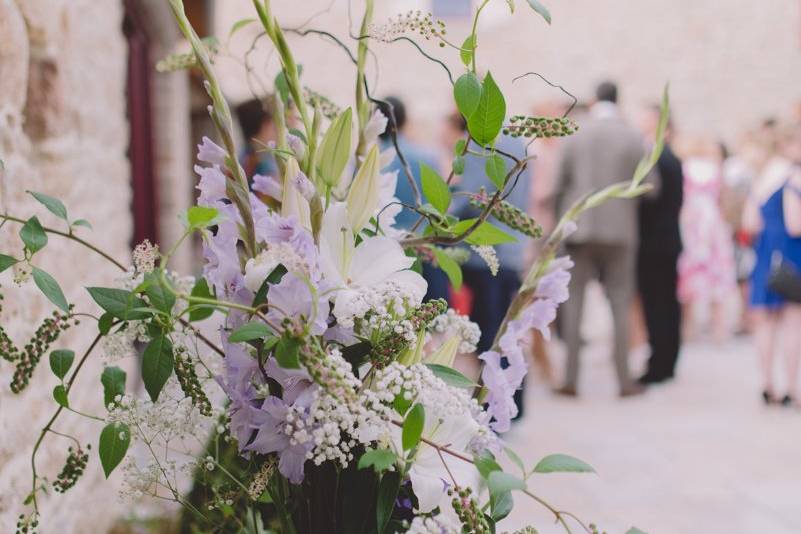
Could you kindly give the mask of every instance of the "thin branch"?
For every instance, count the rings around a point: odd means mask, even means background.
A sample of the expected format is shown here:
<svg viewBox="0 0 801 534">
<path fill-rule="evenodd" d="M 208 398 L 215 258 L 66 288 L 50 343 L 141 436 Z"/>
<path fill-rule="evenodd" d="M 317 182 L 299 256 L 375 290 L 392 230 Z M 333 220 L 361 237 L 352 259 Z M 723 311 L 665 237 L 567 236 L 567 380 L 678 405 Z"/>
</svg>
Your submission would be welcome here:
<svg viewBox="0 0 801 534">
<path fill-rule="evenodd" d="M 512 81 L 513 84 L 518 80 L 524 78 L 528 76 L 536 76 L 552 87 L 560 89 L 567 96 L 572 99 L 572 102 L 568 109 L 564 112 L 563 117 L 567 117 L 577 104 L 579 99 L 571 93 L 561 85 L 553 83 L 539 73 L 531 71 L 533 72 L 528 72 L 519 76 L 515 77 Z"/>
</svg>

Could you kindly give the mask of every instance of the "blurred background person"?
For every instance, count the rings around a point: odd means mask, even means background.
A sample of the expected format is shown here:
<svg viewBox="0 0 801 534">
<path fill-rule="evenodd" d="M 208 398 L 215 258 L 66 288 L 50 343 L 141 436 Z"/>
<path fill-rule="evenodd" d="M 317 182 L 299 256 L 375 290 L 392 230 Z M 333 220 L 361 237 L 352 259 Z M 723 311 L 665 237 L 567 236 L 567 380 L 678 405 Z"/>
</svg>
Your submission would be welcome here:
<svg viewBox="0 0 801 534">
<path fill-rule="evenodd" d="M 723 305 L 736 289 L 735 265 L 731 232 L 723 217 L 720 202 L 723 183 L 721 150 L 718 144 L 708 139 L 698 137 L 689 141 L 684 150 L 684 202 L 680 217 L 682 237 L 684 246 L 679 261 L 679 298 L 683 305 L 684 327 L 687 339 L 694 339 L 701 309 L 708 310 L 714 336 L 717 341 L 722 341 L 727 333 Z"/>
<path fill-rule="evenodd" d="M 525 262 L 525 255 L 529 240 L 526 235 L 504 226 L 504 230 L 516 238 L 515 242 L 499 244 L 493 247 L 472 247 L 469 259 L 462 267 L 464 282 L 472 295 L 470 317 L 481 328 L 481 336 L 476 350 L 480 353 L 490 349 L 506 312 L 521 284 L 521 273 L 528 267 Z M 486 175 L 484 158 L 467 154 L 465 158 L 463 172 L 456 187 L 457 192 L 474 193 L 483 188 L 492 190 L 492 185 Z M 505 200 L 524 211 L 528 210 L 532 177 L 529 170 L 525 169 L 516 179 L 514 175 L 510 180 L 516 181 Z M 452 147 L 456 139 L 464 138 L 467 128 L 461 113 L 455 112 L 448 117 L 443 140 L 446 147 Z M 526 158 L 526 148 L 520 139 L 500 135 L 495 144 L 497 150 L 521 159 Z M 467 196 L 458 194 L 453 197 L 452 212 L 461 219 L 478 217 L 481 211 L 469 205 Z M 523 390 L 524 386 L 515 393 L 515 402 L 518 408 L 518 419 L 523 415 Z M 507 173 L 515 162 L 505 157 Z M 491 217 L 487 220 L 495 224 L 500 224 Z"/>
<path fill-rule="evenodd" d="M 755 254 L 750 242 L 750 235 L 743 230 L 742 222 L 745 205 L 751 187 L 760 169 L 765 163 L 767 152 L 761 137 L 749 130 L 738 136 L 734 152 L 726 157 L 723 164 L 723 180 L 724 186 L 722 190 L 721 205 L 724 219 L 729 226 L 733 237 L 736 278 L 739 291 L 739 312 L 735 329 L 736 334 L 741 335 L 749 333 L 748 312 L 748 282 L 755 263 Z"/>
<path fill-rule="evenodd" d="M 660 383 L 673 378 L 680 348 L 681 331 L 681 309 L 678 299 L 678 260 L 682 247 L 679 219 L 683 200 L 683 183 L 682 164 L 671 148 L 672 125 L 669 121 L 665 136 L 665 144 L 657 165 L 660 179 L 659 190 L 656 196 L 642 198 L 639 207 L 639 245 L 637 253 L 637 280 L 650 349 L 650 356 L 645 373 L 638 379 L 641 384 Z M 660 106 L 652 106 L 643 113 L 642 130 L 648 143 L 655 144 L 660 115 Z"/>
<path fill-rule="evenodd" d="M 267 150 L 268 143 L 276 141 L 277 136 L 272 113 L 267 104 L 267 99 L 263 100 L 254 98 L 237 105 L 235 110 L 242 132 L 244 140 L 243 147 L 239 157 L 246 175 L 250 181 L 255 173 L 265 176 L 277 176 L 278 172 L 275 160 L 271 152 Z"/>
<path fill-rule="evenodd" d="M 628 363 L 629 325 L 629 312 L 634 292 L 637 233 L 637 202 L 613 200 L 584 214 L 576 232 L 566 240 L 566 250 L 575 263 L 570 284 L 571 299 L 565 303 L 562 328 L 567 347 L 567 367 L 564 385 L 555 391 L 561 395 L 576 396 L 581 344 L 581 326 L 584 304 L 584 292 L 589 281 L 596 278 L 601 282 L 611 306 L 614 326 L 614 343 L 613 356 L 621 397 L 643 393 L 644 386 L 631 380 Z M 565 139 L 555 185 L 556 214 L 561 215 L 577 200 L 588 192 L 622 181 L 630 179 L 645 151 L 643 140 L 639 133 L 624 120 L 617 106 L 618 88 L 613 82 L 603 82 L 596 88 L 596 100 L 578 134 Z"/>
<path fill-rule="evenodd" d="M 414 142 L 406 135 L 408 124 L 406 106 L 398 97 L 388 96 L 377 107 L 387 118 L 394 117 L 395 128 L 394 132 L 397 138 L 397 144 L 410 170 L 418 191 L 422 191 L 421 180 L 421 164 L 427 165 L 441 175 L 441 171 L 436 153 Z M 397 155 L 386 171 L 398 173 L 395 196 L 404 206 L 395 218 L 397 229 L 410 230 L 420 217 L 416 212 L 405 207 L 416 205 L 414 190 L 408 178 L 402 163 Z M 427 262 L 422 262 L 422 273 L 428 284 L 425 300 L 442 298 L 449 301 L 449 282 L 444 272 Z M 392 138 L 393 130 L 392 120 L 388 120 L 386 130 L 379 136 L 383 150 L 394 146 Z"/>
<path fill-rule="evenodd" d="M 763 384 L 763 399 L 765 403 L 781 402 L 784 406 L 794 404 L 797 397 L 797 379 L 799 363 L 801 356 L 801 304 L 788 302 L 786 298 L 772 289 L 770 282 L 772 273 L 779 263 L 789 264 L 797 273 L 801 273 L 801 177 L 798 165 L 801 161 L 801 133 L 797 128 L 793 131 L 779 133 L 777 142 L 773 143 L 775 153 L 753 186 L 745 208 L 743 227 L 754 235 L 754 248 L 756 252 L 756 264 L 751 277 L 751 295 L 750 300 L 756 347 L 760 358 Z M 777 396 L 773 373 L 774 361 L 781 337 L 785 359 L 785 394 L 781 399 Z"/>
</svg>

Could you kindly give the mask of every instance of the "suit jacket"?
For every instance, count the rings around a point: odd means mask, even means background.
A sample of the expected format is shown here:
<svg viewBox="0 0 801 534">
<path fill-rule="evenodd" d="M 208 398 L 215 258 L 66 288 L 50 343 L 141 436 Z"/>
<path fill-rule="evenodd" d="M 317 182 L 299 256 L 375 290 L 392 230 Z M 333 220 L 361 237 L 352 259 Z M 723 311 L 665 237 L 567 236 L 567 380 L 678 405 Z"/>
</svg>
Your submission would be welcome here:
<svg viewBox="0 0 801 534">
<path fill-rule="evenodd" d="M 615 183 L 631 179 L 638 164 L 645 152 L 642 136 L 613 111 L 600 116 L 590 118 L 575 135 L 567 139 L 564 145 L 555 185 L 556 212 L 561 216 L 579 199 L 592 192 Z M 590 243 L 635 246 L 638 239 L 638 201 L 629 199 L 613 199 L 584 213 L 578 223 L 578 230 L 566 240 L 572 244 Z M 647 181 L 654 184 L 656 175 L 649 175 Z"/>
<path fill-rule="evenodd" d="M 660 190 L 657 196 L 650 198 L 643 198 L 639 206 L 640 254 L 677 256 L 681 252 L 682 244 L 679 220 L 683 199 L 683 180 L 682 163 L 669 146 L 666 144 L 657 164 L 660 178 Z"/>
</svg>

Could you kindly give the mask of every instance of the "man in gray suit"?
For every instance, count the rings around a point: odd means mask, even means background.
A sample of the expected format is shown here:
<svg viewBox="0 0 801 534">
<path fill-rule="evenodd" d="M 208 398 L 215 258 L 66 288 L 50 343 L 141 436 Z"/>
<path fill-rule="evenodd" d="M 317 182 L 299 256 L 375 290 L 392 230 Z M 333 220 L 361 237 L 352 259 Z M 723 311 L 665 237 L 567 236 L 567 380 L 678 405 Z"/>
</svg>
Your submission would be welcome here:
<svg viewBox="0 0 801 534">
<path fill-rule="evenodd" d="M 614 362 L 622 397 L 636 395 L 645 391 L 643 386 L 631 380 L 628 367 L 629 315 L 636 280 L 635 263 L 638 238 L 638 205 L 636 201 L 615 199 L 585 213 L 579 223 L 577 231 L 567 239 L 566 250 L 575 263 L 570 284 L 571 299 L 563 306 L 562 333 L 567 345 L 568 358 L 565 383 L 556 393 L 576 397 L 579 368 L 579 354 L 582 342 L 580 331 L 586 285 L 592 279 L 598 279 L 603 286 L 612 310 L 614 326 Z M 644 141 L 637 131 L 623 120 L 617 106 L 617 88 L 614 83 L 604 82 L 595 90 L 597 98 L 579 132 L 565 142 L 554 189 L 557 213 L 562 214 L 577 200 L 587 193 L 621 181 L 630 179 L 645 151 Z"/>
</svg>

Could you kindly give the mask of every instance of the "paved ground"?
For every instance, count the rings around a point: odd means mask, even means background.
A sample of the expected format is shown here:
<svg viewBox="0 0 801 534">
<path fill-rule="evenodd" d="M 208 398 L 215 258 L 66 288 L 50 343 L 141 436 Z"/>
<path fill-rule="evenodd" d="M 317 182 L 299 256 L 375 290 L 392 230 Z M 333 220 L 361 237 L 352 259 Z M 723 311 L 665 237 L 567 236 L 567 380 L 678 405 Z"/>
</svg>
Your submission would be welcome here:
<svg viewBox="0 0 801 534">
<path fill-rule="evenodd" d="M 633 525 L 651 534 L 801 534 L 801 411 L 763 407 L 760 401 L 756 362 L 747 338 L 722 344 L 696 343 L 684 347 L 678 377 L 672 384 L 653 388 L 642 398 L 618 400 L 611 362 L 603 343 L 605 327 L 588 334 L 591 341 L 585 352 L 580 399 L 555 398 L 543 383 L 531 384 L 527 392 L 525 419 L 506 436 L 530 467 L 545 454 L 560 452 L 579 457 L 594 466 L 600 475 L 559 474 L 537 475 L 530 479 L 530 488 L 545 499 L 614 534 L 622 534 Z M 533 523 L 543 534 L 563 531 L 552 524 L 552 517 L 523 495 L 516 497 L 516 509 L 503 526 L 507 530 Z M 557 368 L 562 368 L 559 346 L 554 349 Z"/>
</svg>

